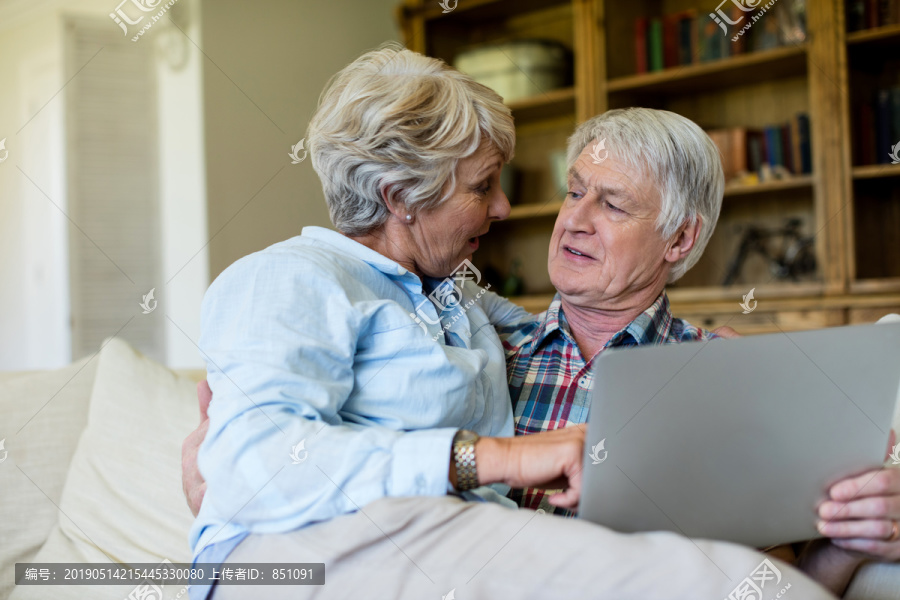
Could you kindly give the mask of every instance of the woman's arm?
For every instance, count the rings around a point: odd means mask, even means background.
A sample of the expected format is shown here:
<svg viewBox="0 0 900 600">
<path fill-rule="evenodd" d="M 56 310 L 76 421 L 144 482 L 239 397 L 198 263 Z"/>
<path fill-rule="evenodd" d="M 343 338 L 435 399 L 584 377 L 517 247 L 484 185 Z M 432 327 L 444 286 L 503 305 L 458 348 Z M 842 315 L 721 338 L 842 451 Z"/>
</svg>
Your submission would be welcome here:
<svg viewBox="0 0 900 600">
<path fill-rule="evenodd" d="M 355 391 L 354 363 L 362 324 L 338 278 L 323 265 L 285 253 L 261 253 L 238 261 L 217 279 L 203 300 L 201 350 L 207 358 L 209 381 L 215 399 L 210 403 L 208 432 L 196 458 L 208 488 L 190 542 L 203 545 L 247 531 L 286 531 L 315 520 L 327 520 L 385 496 L 438 495 L 446 493 L 451 442 L 456 429 L 448 428 L 402 432 L 370 422 L 346 422 L 341 413 Z"/>
<path fill-rule="evenodd" d="M 521 307 L 511 302 L 507 299 L 495 293 L 488 289 L 479 299 L 479 303 L 486 314 L 490 323 L 497 329 L 510 326 L 533 315 Z"/>
</svg>

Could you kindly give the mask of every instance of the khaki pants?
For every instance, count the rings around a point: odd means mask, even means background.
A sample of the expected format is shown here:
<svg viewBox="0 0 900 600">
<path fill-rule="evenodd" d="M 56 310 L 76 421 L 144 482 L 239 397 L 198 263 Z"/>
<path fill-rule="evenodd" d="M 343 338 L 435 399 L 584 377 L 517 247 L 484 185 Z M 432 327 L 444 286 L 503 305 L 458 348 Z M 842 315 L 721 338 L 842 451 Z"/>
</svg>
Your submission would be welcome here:
<svg viewBox="0 0 900 600">
<path fill-rule="evenodd" d="M 716 600 L 760 598 L 745 593 L 752 589 L 745 581 L 767 557 L 757 552 L 735 544 L 689 539 L 672 533 L 622 534 L 585 522 L 485 503 L 468 503 L 452 497 L 385 498 L 367 505 L 362 511 L 287 533 L 250 535 L 228 556 L 228 562 L 325 562 L 325 586 L 258 586 L 218 585 L 214 590 L 214 600 L 312 598 L 450 600 L 512 598 L 516 600 L 574 598 L 609 600 L 703 599 Z M 812 600 L 835 598 L 807 577 L 786 563 L 770 559 L 780 573 L 780 580 L 764 580 L 761 599 Z M 744 591 L 730 595 L 742 585 Z"/>
</svg>

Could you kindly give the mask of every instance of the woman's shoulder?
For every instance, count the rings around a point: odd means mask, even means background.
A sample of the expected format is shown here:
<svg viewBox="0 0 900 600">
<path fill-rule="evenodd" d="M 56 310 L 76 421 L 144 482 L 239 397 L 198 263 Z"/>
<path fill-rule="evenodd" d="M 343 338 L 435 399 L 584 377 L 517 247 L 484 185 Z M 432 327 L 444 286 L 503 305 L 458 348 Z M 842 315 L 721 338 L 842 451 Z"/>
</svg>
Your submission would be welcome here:
<svg viewBox="0 0 900 600">
<path fill-rule="evenodd" d="M 255 283 L 294 284 L 307 286 L 316 282 L 336 284 L 349 281 L 364 281 L 372 270 L 366 262 L 356 257 L 343 253 L 337 248 L 300 235 L 278 242 L 264 249 L 242 257 L 225 269 L 216 280 L 243 280 L 252 279 Z"/>
</svg>

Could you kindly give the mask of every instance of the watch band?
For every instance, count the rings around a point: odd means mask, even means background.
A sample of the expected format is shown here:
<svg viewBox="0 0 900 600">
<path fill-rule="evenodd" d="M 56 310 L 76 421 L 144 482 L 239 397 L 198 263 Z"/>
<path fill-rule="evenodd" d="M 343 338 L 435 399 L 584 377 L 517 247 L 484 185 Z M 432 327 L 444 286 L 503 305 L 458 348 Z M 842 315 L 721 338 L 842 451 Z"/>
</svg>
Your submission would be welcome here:
<svg viewBox="0 0 900 600">
<path fill-rule="evenodd" d="M 457 482 L 456 489 L 461 492 L 473 489 L 479 487 L 475 451 L 475 443 L 480 439 L 478 435 L 473 432 L 461 430 L 454 436 L 453 451 Z"/>
</svg>

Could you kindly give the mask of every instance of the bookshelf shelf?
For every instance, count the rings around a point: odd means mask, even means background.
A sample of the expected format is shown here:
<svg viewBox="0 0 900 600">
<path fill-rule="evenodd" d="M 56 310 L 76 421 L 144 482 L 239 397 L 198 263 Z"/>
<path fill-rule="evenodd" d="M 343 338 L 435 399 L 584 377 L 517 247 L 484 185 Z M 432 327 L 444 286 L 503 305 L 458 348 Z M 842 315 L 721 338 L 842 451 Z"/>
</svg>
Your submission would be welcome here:
<svg viewBox="0 0 900 600">
<path fill-rule="evenodd" d="M 470 18 L 489 18 L 508 14 L 512 11 L 525 12 L 550 6 L 566 4 L 571 0 L 466 0 L 462 2 L 457 2 L 451 13 L 445 13 L 437 0 L 426 5 L 410 6 L 406 8 L 406 15 L 402 18 L 419 18 L 429 21 L 444 18 L 451 14 L 457 17 Z M 453 0 L 448 0 L 451 4 Z"/>
<path fill-rule="evenodd" d="M 771 79 L 801 75 L 806 72 L 806 45 L 797 45 L 750 53 L 705 63 L 686 65 L 652 73 L 620 77 L 608 81 L 607 87 L 608 93 L 633 92 L 654 92 L 688 94 L 693 92 L 744 84 L 750 79 L 758 79 L 760 69 L 764 69 L 767 78 Z"/>
<path fill-rule="evenodd" d="M 728 197 L 752 195 L 807 188 L 811 188 L 814 182 L 814 178 L 809 175 L 802 175 L 783 180 L 779 180 L 751 185 L 736 185 L 726 186 L 724 197 Z"/>
<path fill-rule="evenodd" d="M 900 24 L 894 24 L 852 32 L 847 34 L 847 45 L 853 45 L 887 41 L 900 41 Z"/>
<path fill-rule="evenodd" d="M 557 116 L 575 112 L 575 93 L 574 86 L 550 91 L 536 96 L 524 98 L 507 103 L 513 114 L 516 122 L 529 121 Z"/>
<path fill-rule="evenodd" d="M 862 279 L 851 282 L 850 288 L 853 293 L 864 293 L 868 294 L 875 293 L 879 293 L 896 292 L 900 291 L 900 278 L 883 278 L 879 279 Z"/>
<path fill-rule="evenodd" d="M 870 165 L 853 167 L 852 172 L 852 176 L 854 180 L 883 178 L 900 176 L 900 164 L 879 164 L 877 165 Z"/>
</svg>

